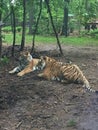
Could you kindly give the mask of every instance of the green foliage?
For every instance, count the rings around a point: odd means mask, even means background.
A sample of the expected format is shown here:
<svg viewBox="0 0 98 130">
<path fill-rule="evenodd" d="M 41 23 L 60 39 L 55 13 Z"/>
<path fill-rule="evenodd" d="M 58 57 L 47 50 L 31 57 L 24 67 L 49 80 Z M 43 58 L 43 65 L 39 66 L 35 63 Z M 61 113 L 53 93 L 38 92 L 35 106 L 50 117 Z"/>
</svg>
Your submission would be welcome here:
<svg viewBox="0 0 98 130">
<path fill-rule="evenodd" d="M 5 65 L 9 63 L 9 58 L 5 56 L 2 58 L 0 58 L 0 66 Z"/>
<path fill-rule="evenodd" d="M 53 18 L 53 19 L 57 32 L 59 32 L 59 30 L 60 30 L 62 26 L 63 16 L 64 2 L 62 1 L 56 0 L 58 1 L 51 1 L 50 4 L 51 11 Z M 43 3 L 43 7 L 41 17 L 38 28 L 38 32 L 36 33 L 44 35 L 50 35 L 54 34 L 53 29 L 51 23 L 51 21 L 49 17 L 49 13 L 47 11 L 46 5 L 44 1 Z M 56 7 L 59 5 L 59 8 Z"/>
<path fill-rule="evenodd" d="M 11 26 L 5 26 L 7 27 L 3 27 L 2 31 L 7 33 L 12 31 Z"/>
<path fill-rule="evenodd" d="M 94 38 L 98 39 L 98 29 L 94 30 L 92 30 L 89 32 L 87 34 Z"/>
<path fill-rule="evenodd" d="M 67 127 L 76 127 L 77 124 L 75 120 L 71 120 L 67 123 Z"/>
<path fill-rule="evenodd" d="M 80 26 L 83 25 L 83 26 L 88 22 L 95 20 L 98 16 L 98 2 L 97 0 L 68 0 L 70 1 L 69 3 L 65 1 L 69 1 L 67 0 L 62 0 L 64 1 L 56 0 L 57 1 L 51 0 L 50 3 L 51 12 L 53 17 L 54 24 L 58 33 L 62 30 L 64 14 L 64 7 L 67 6 L 69 11 L 69 14 L 73 14 L 73 17 L 69 17 L 69 26 L 71 29 L 75 29 L 77 30 L 79 26 L 79 22 L 80 22 Z M 54 35 L 53 29 L 51 23 L 51 21 L 49 17 L 49 13 L 48 13 L 46 4 L 44 0 L 42 2 L 42 12 L 38 27 L 37 34 L 48 36 L 49 35 Z M 31 22 L 31 27 L 34 33 L 34 31 L 35 27 L 37 18 L 39 13 L 40 7 L 39 5 L 40 1 L 38 0 L 28 0 L 30 1 L 26 1 L 26 25 L 28 29 L 30 22 Z M 16 25 L 19 27 L 16 27 L 16 31 L 19 32 L 21 32 L 21 27 L 23 20 L 23 1 L 16 0 L 16 3 L 14 7 L 16 20 Z M 10 12 L 11 6 L 11 2 L 8 0 L 3 0 L 2 9 L 0 6 L 0 10 L 3 12 L 2 19 L 4 19 Z M 1 29 L 5 32 L 10 32 L 12 31 L 12 27 L 8 26 L 9 27 L 4 27 Z M 12 21 L 11 20 L 11 15 L 10 15 L 5 22 L 5 23 L 9 25 Z M 30 12 L 32 12 L 34 18 L 30 19 Z M 26 31 L 30 32 L 28 30 Z"/>
<path fill-rule="evenodd" d="M 11 33 L 12 31 L 12 27 L 10 26 L 7 26 L 3 27 L 2 31 L 6 33 Z M 19 32 L 21 32 L 22 28 L 23 27 L 19 26 L 17 28 L 16 26 L 16 31 Z"/>
<path fill-rule="evenodd" d="M 21 32 L 22 28 L 20 27 L 16 27 L 16 31 L 19 32 Z"/>
<path fill-rule="evenodd" d="M 81 21 L 81 24 L 84 24 L 90 21 L 92 21 L 93 17 L 95 19 L 97 16 L 98 18 L 98 10 L 97 12 L 98 8 L 98 1 L 94 0 L 87 0 L 89 1 L 85 0 L 77 0 L 70 2 L 70 4 L 69 9 L 71 13 L 75 14 L 76 18 L 76 19 Z"/>
</svg>

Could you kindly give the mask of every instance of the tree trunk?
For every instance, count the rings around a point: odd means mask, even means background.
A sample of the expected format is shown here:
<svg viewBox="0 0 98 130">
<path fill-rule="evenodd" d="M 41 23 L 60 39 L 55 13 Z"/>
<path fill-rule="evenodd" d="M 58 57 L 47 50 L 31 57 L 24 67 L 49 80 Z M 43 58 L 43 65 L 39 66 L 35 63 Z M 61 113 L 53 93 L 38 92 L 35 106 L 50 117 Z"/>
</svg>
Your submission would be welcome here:
<svg viewBox="0 0 98 130">
<path fill-rule="evenodd" d="M 31 11 L 29 11 L 29 30 L 28 34 L 32 35 L 33 33 L 32 24 L 33 26 L 33 12 Z"/>
<path fill-rule="evenodd" d="M 12 20 L 13 18 L 12 22 L 13 26 L 13 31 L 12 29 L 13 33 L 13 41 L 12 52 L 12 56 L 14 56 L 14 49 L 16 37 L 16 27 L 15 14 L 14 8 L 15 7 L 11 6 L 12 16 Z"/>
<path fill-rule="evenodd" d="M 42 10 L 42 0 L 40 0 L 40 9 L 39 13 L 35 27 L 35 29 L 33 35 L 33 39 L 31 51 L 32 53 L 34 51 L 35 41 L 35 37 L 38 26 L 41 14 Z"/>
<path fill-rule="evenodd" d="M 61 35 L 63 35 L 67 37 L 68 35 L 68 9 L 67 4 L 66 6 L 65 4 L 64 11 L 64 16 L 62 29 Z M 70 3 L 69 2 L 68 0 L 67 1 L 65 0 L 65 2 L 68 2 L 66 4 Z"/>
<path fill-rule="evenodd" d="M 62 30 L 62 34 L 60 35 L 63 35 L 67 37 L 68 35 L 68 10 L 65 6 L 64 11 L 64 17 Z"/>
<path fill-rule="evenodd" d="M 32 24 L 33 26 L 34 18 L 34 11 L 33 7 L 34 9 L 33 2 L 34 1 L 30 1 L 30 2 L 29 6 L 30 4 L 29 11 L 29 30 L 28 34 L 32 35 L 33 33 Z"/>
<path fill-rule="evenodd" d="M 25 32 L 26 28 L 25 30 L 26 22 L 26 0 L 23 0 L 23 20 L 22 29 L 22 33 L 21 46 L 21 50 L 20 48 L 21 52 L 24 48 L 25 44 Z"/>
<path fill-rule="evenodd" d="M 1 58 L 2 50 L 2 35 L 1 26 L 0 28 L 0 56 Z M 2 21 L 2 12 L 3 0 L 0 0 L 0 6 L 1 4 L 0 11 L 0 21 Z"/>
<path fill-rule="evenodd" d="M 60 54 L 63 55 L 63 53 L 60 43 L 57 32 L 56 31 L 53 21 L 53 20 L 50 7 L 49 4 L 49 0 L 45 0 L 47 6 L 48 12 L 50 16 L 52 26 L 56 37 L 58 46 L 60 51 Z"/>
<path fill-rule="evenodd" d="M 81 16 L 80 4 L 80 0 L 79 1 L 79 13 L 78 26 L 78 35 L 80 35 L 81 27 L 80 14 Z"/>
<path fill-rule="evenodd" d="M 87 12 L 89 11 L 88 4 L 89 1 L 87 0 L 85 0 L 85 8 Z"/>
</svg>

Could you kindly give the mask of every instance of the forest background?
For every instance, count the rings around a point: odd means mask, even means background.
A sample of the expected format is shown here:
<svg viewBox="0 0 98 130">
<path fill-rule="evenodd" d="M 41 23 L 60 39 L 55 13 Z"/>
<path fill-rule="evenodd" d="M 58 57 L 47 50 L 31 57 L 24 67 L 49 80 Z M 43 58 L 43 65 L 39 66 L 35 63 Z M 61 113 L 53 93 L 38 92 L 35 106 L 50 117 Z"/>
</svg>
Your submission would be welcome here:
<svg viewBox="0 0 98 130">
<path fill-rule="evenodd" d="M 19 46 L 20 44 L 20 50 L 23 50 L 25 45 L 29 43 L 32 46 L 31 49 L 33 51 L 35 44 L 35 35 L 37 36 L 36 41 L 42 43 L 54 43 L 55 41 L 54 36 L 56 36 L 59 47 L 62 53 L 60 43 L 61 45 L 61 43 L 81 45 L 90 43 L 91 41 L 91 44 L 97 44 L 98 36 L 97 23 L 98 25 L 98 0 L 55 0 L 57 1 L 51 0 L 21 0 L 23 1 L 15 0 L 0 0 L 0 55 L 2 55 L 2 46 L 7 44 L 8 45 L 12 45 L 12 55 L 14 55 L 14 46 L 18 44 Z"/>
</svg>

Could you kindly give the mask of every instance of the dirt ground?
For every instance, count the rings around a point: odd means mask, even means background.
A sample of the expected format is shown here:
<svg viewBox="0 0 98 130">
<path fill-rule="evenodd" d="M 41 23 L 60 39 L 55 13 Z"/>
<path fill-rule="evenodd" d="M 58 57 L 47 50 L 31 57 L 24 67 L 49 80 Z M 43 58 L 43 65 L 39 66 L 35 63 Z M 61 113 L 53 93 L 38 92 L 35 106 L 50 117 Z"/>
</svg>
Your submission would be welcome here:
<svg viewBox="0 0 98 130">
<path fill-rule="evenodd" d="M 17 59 L 11 58 L 10 57 L 10 62 L 6 65 L 1 66 L 0 69 L 0 130 L 98 130 L 98 96 L 94 93 L 90 93 L 84 90 L 81 85 L 73 84 L 63 84 L 56 81 L 49 81 L 42 79 L 38 78 L 37 75 L 38 72 L 33 72 L 26 75 L 22 77 L 17 77 L 17 74 L 11 75 L 7 72 L 15 67 L 18 63 Z M 39 47 L 37 46 L 35 57 L 38 55 L 46 55 L 51 56 L 55 58 L 60 61 L 66 62 L 70 62 L 70 61 L 78 65 L 83 71 L 85 75 L 88 79 L 91 85 L 94 89 L 98 90 L 98 47 L 84 47 L 62 46 L 64 54 L 64 56 L 60 56 L 58 51 L 56 49 L 55 45 L 51 46 L 49 45 L 43 46 Z"/>
</svg>

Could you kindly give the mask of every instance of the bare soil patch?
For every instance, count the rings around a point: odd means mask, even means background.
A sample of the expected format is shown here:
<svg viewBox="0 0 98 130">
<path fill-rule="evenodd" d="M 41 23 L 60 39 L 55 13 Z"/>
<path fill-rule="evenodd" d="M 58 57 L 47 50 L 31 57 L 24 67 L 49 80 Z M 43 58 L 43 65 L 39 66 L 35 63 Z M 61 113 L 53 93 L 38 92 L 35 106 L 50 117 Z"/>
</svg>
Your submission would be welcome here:
<svg viewBox="0 0 98 130">
<path fill-rule="evenodd" d="M 7 72 L 10 70 L 17 65 L 18 65 L 18 61 L 14 58 L 10 58 L 10 63 L 7 64 L 0 67 L 0 130 L 98 130 L 98 95 L 91 93 L 87 92 L 83 89 L 81 85 L 73 84 L 64 84 L 54 81 L 48 81 L 43 79 L 39 79 L 37 76 L 37 72 L 33 72 L 26 75 L 22 77 L 18 77 L 14 74 L 15 75 L 11 75 Z M 67 62 L 71 61 L 72 62 L 80 66 L 90 83 L 94 88 L 94 89 L 98 90 L 98 47 L 83 47 L 63 46 L 63 48 L 64 56 L 60 56 L 58 51 L 54 48 L 56 47 L 52 45 L 46 45 L 39 47 L 37 47 L 36 55 L 35 53 L 34 56 L 46 55 L 51 56 L 55 58 L 60 61 Z"/>
</svg>

